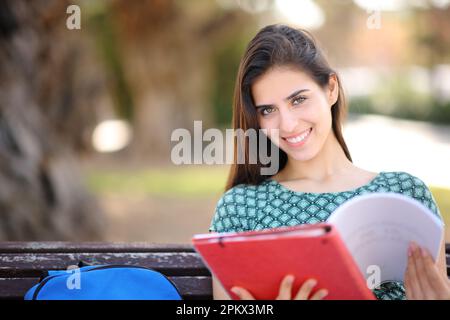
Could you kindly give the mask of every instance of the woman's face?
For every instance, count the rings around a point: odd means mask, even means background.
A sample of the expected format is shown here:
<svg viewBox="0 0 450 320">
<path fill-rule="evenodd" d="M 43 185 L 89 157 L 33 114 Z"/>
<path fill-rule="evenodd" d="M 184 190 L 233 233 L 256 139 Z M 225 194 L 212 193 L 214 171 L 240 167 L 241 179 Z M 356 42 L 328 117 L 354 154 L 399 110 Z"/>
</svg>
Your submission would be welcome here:
<svg viewBox="0 0 450 320">
<path fill-rule="evenodd" d="M 328 88 L 323 88 L 316 84 L 306 73 L 288 67 L 276 67 L 269 70 L 255 81 L 251 88 L 252 94 L 258 117 L 259 126 L 263 129 L 268 129 L 268 137 L 291 158 L 301 161 L 306 161 L 315 157 L 323 147 L 331 131 L 332 126 L 331 107 L 337 100 L 338 88 L 335 76 L 330 77 L 330 82 Z M 279 129 L 279 140 L 273 135 L 272 129 Z"/>
</svg>

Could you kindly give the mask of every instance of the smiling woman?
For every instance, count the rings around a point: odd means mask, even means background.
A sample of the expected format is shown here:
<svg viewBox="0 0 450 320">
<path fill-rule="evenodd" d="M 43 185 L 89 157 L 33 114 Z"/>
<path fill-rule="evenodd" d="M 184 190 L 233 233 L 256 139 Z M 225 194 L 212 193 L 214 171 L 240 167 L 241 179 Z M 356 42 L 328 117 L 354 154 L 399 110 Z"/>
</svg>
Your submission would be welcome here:
<svg viewBox="0 0 450 320">
<path fill-rule="evenodd" d="M 293 67 L 277 66 L 266 72 L 263 77 L 257 78 L 252 85 L 252 96 L 258 111 L 258 122 L 261 127 L 270 131 L 279 128 L 281 137 L 278 146 L 294 159 L 299 160 L 310 158 L 320 150 L 328 137 L 332 120 L 331 107 L 343 108 L 344 104 L 335 106 L 339 92 L 336 73 L 330 73 L 330 81 L 325 90 L 318 84 L 305 72 L 297 70 Z M 345 148 L 345 144 L 340 132 L 336 132 Z M 307 89 L 296 89 L 300 86 Z M 265 101 L 274 101 L 269 103 Z M 286 93 L 290 94 L 285 97 Z"/>
<path fill-rule="evenodd" d="M 405 172 L 370 172 L 355 166 L 342 134 L 342 123 L 347 109 L 339 76 L 329 65 L 325 57 L 310 34 L 284 25 L 272 25 L 264 28 L 252 39 L 241 61 L 236 83 L 233 110 L 234 129 L 264 129 L 268 132 L 266 141 L 260 141 L 258 147 L 265 144 L 276 145 L 279 156 L 279 170 L 272 176 L 263 175 L 261 170 L 264 166 L 260 160 L 257 164 L 245 163 L 234 163 L 231 168 L 225 194 L 219 201 L 209 229 L 214 232 L 239 232 L 322 222 L 326 221 L 333 211 L 346 201 L 363 193 L 392 192 L 403 194 L 412 198 L 426 206 L 442 220 L 440 212 L 430 191 L 422 180 Z M 410 249 L 408 269 L 404 273 L 408 283 L 394 282 L 383 283 L 374 292 L 378 299 L 397 299 L 450 298 L 450 283 L 446 275 L 445 247 L 443 242 L 439 258 L 433 264 L 424 261 L 414 248 Z M 291 299 L 293 293 L 296 299 L 323 299 L 327 294 L 326 288 L 315 288 L 315 279 L 306 280 L 296 294 L 291 292 L 293 279 L 287 275 L 281 283 L 278 299 Z M 219 299 L 228 297 L 215 278 L 213 282 L 214 297 Z M 252 299 L 253 295 L 244 288 L 235 288 L 234 292 L 243 299 Z M 244 145 L 244 153 L 248 155 L 250 146 L 246 141 L 239 141 L 234 148 L 236 154 L 238 145 Z M 420 272 L 418 266 L 427 264 L 431 272 Z M 278 129 L 280 139 L 270 134 Z"/>
<path fill-rule="evenodd" d="M 234 129 L 269 129 L 272 133 L 279 129 L 280 136 L 285 139 L 271 139 L 270 132 L 267 145 L 276 144 L 279 148 L 279 176 L 286 165 L 291 165 L 293 161 L 310 159 L 322 149 L 335 157 L 334 162 L 341 162 L 347 165 L 351 163 L 351 156 L 342 134 L 342 122 L 346 112 L 344 93 L 337 74 L 331 67 L 309 33 L 281 25 L 276 25 L 263 28 L 250 43 L 240 65 L 236 86 L 234 100 L 233 121 Z M 267 178 L 260 174 L 262 163 L 252 165 L 242 165 L 236 164 L 232 166 L 226 190 L 241 183 L 258 184 Z M 311 128 L 308 145 L 303 148 L 296 148 L 295 143 Z M 309 172 L 305 165 L 318 163 L 318 160 L 302 164 L 303 172 Z M 288 153 L 291 157 L 291 162 L 288 162 Z M 322 168 L 317 168 L 323 173 Z"/>
</svg>

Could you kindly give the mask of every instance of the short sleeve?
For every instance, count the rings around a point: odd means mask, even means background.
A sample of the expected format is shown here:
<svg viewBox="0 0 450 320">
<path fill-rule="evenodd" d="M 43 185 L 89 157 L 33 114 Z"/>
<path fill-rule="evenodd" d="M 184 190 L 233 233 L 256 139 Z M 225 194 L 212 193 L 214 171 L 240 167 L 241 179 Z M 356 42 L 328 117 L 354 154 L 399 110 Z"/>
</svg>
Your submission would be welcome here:
<svg viewBox="0 0 450 320">
<path fill-rule="evenodd" d="M 414 199 L 419 201 L 432 211 L 442 222 L 444 225 L 444 220 L 441 214 L 438 206 L 436 202 L 432 193 L 425 183 L 419 178 L 412 175 L 408 175 L 411 177 L 412 183 L 411 195 Z"/>
<path fill-rule="evenodd" d="M 236 232 L 249 231 L 251 224 L 248 215 L 246 201 L 246 188 L 243 184 L 232 188 L 223 194 L 223 195 L 219 200 L 216 206 L 214 215 L 211 222 L 209 229 L 210 232 L 218 232 L 222 233 L 229 232 Z"/>
</svg>

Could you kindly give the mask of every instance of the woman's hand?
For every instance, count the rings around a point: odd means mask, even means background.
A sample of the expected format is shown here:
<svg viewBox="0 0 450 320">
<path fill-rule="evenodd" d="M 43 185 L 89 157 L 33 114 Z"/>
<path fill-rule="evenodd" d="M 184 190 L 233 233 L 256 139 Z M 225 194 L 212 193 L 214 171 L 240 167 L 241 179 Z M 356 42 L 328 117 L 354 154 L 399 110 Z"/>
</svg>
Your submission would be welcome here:
<svg viewBox="0 0 450 320">
<path fill-rule="evenodd" d="M 276 300 L 292 300 L 292 287 L 294 280 L 294 276 L 288 275 L 284 277 L 281 283 L 278 296 L 277 295 Z M 307 279 L 303 284 L 293 299 L 294 300 L 307 300 L 311 293 L 317 282 L 315 279 Z M 234 287 L 230 289 L 234 293 L 242 300 L 255 300 L 255 298 L 245 289 L 241 287 Z M 309 298 L 311 300 L 320 300 L 324 298 L 329 292 L 325 289 L 320 289 Z"/>
<path fill-rule="evenodd" d="M 448 278 L 443 276 L 427 250 L 418 246 L 417 244 L 411 242 L 408 252 L 408 263 L 404 278 L 404 282 L 407 299 L 416 300 L 426 300 L 430 299 L 435 300 L 446 299 L 450 299 L 450 282 Z"/>
</svg>

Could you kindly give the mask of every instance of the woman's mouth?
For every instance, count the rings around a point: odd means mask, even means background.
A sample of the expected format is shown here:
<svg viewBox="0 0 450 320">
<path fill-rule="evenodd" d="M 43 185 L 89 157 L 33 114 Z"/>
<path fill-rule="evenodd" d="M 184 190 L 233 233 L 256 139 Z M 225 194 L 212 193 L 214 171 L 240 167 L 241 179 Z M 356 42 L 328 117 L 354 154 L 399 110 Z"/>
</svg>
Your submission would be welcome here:
<svg viewBox="0 0 450 320">
<path fill-rule="evenodd" d="M 287 137 L 283 137 L 283 138 L 288 144 L 289 145 L 293 147 L 297 147 L 303 145 L 306 141 L 310 134 L 312 130 L 312 128 L 309 128 L 309 129 L 302 132 L 294 136 Z"/>
</svg>

